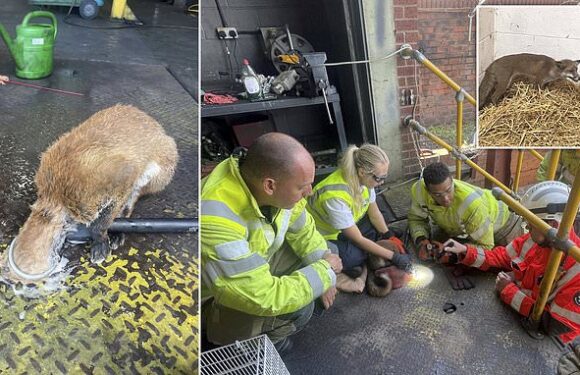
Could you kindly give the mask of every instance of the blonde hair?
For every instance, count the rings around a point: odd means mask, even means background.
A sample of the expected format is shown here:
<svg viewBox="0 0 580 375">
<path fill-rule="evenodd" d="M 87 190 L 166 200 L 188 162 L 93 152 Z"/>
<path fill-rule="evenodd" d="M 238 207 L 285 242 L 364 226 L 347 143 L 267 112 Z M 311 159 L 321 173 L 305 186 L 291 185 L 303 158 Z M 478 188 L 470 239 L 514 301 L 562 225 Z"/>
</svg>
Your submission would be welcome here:
<svg viewBox="0 0 580 375">
<path fill-rule="evenodd" d="M 355 145 L 350 145 L 343 154 L 339 161 L 339 166 L 348 185 L 353 197 L 355 208 L 358 210 L 362 206 L 363 200 L 359 185 L 361 185 L 358 174 L 358 170 L 361 169 L 366 173 L 374 173 L 374 169 L 380 164 L 384 163 L 389 164 L 389 160 L 387 155 L 379 146 L 366 143 L 358 147 Z"/>
</svg>

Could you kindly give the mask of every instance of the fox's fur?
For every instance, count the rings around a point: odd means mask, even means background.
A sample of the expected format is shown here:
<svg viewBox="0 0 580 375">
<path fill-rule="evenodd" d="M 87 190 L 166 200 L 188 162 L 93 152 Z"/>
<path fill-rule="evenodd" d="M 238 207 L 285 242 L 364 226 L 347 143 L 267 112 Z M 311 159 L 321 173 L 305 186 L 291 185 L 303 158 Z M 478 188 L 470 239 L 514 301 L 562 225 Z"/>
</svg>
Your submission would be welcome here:
<svg viewBox="0 0 580 375">
<path fill-rule="evenodd" d="M 97 262 L 104 260 L 111 251 L 107 231 L 114 218 L 131 214 L 134 204 L 140 195 L 161 191 L 172 180 L 178 157 L 176 145 L 173 139 L 166 135 L 159 123 L 137 108 L 126 105 L 117 105 L 96 113 L 83 123 L 62 136 L 43 153 L 35 179 L 37 190 L 37 200 L 31 207 L 31 214 L 17 236 L 14 246 L 14 261 L 18 269 L 28 274 L 37 275 L 49 270 L 51 259 L 56 258 L 68 231 L 77 223 L 87 224 L 92 237 L 91 260 Z"/>
<path fill-rule="evenodd" d="M 367 260 L 368 273 L 366 282 L 366 286 L 368 294 L 374 297 L 384 297 L 389 294 L 392 290 L 393 283 L 388 274 L 376 272 L 378 270 L 391 264 L 391 262 L 371 253 L 370 253 Z M 398 252 L 398 248 L 388 241 L 378 241 L 377 244 L 394 252 Z"/>
<path fill-rule="evenodd" d="M 514 83 L 522 81 L 536 85 L 543 89 L 548 84 L 554 81 L 563 79 L 575 82 L 580 81 L 580 76 L 578 72 L 579 61 L 575 61 L 566 59 L 557 61 L 548 56 L 525 53 L 505 56 L 496 60 L 486 69 L 484 77 L 479 87 L 479 108 L 480 110 L 490 103 L 497 104 L 501 98 L 505 95 Z"/>
</svg>

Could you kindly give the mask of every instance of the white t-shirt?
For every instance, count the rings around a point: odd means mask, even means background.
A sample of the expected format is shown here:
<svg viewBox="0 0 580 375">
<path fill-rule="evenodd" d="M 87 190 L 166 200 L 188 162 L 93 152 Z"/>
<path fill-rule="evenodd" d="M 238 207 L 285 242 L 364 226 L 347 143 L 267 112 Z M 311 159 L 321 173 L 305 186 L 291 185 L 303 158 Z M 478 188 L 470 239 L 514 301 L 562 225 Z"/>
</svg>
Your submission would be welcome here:
<svg viewBox="0 0 580 375">
<path fill-rule="evenodd" d="M 327 216 L 328 223 L 336 229 L 341 230 L 351 227 L 356 224 L 352 210 L 345 201 L 339 198 L 327 200 L 324 204 L 324 206 Z M 374 189 L 369 189 L 369 203 L 374 203 L 376 200 L 376 195 Z M 361 186 L 361 192 L 365 188 Z"/>
</svg>

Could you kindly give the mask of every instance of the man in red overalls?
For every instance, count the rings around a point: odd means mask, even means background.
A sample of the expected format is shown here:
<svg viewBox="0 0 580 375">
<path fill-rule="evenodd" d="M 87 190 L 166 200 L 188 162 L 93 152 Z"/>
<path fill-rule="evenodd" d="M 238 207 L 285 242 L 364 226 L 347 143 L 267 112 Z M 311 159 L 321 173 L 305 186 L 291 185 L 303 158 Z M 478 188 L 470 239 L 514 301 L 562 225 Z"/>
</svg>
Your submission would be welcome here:
<svg viewBox="0 0 580 375">
<path fill-rule="evenodd" d="M 506 247 L 498 246 L 488 251 L 479 250 L 472 246 L 461 244 L 451 239 L 444 244 L 445 251 L 457 254 L 460 263 L 481 269 L 498 268 L 509 272 L 499 272 L 496 281 L 496 286 L 500 299 L 524 316 L 529 316 L 533 306 L 540 293 L 540 287 L 551 251 L 550 243 L 540 230 L 528 224 L 529 233 L 515 239 Z M 552 292 L 549 296 L 541 322 L 541 328 L 550 335 L 556 335 L 565 343 L 580 344 L 580 265 L 571 256 L 564 256 L 560 269 L 562 271 L 556 280 Z M 558 228 L 562 219 L 562 214 L 571 189 L 564 183 L 553 181 L 547 181 L 535 185 L 528 190 L 520 202 L 536 215 L 554 228 Z M 571 230 L 568 238 L 580 247 L 580 238 Z"/>
</svg>

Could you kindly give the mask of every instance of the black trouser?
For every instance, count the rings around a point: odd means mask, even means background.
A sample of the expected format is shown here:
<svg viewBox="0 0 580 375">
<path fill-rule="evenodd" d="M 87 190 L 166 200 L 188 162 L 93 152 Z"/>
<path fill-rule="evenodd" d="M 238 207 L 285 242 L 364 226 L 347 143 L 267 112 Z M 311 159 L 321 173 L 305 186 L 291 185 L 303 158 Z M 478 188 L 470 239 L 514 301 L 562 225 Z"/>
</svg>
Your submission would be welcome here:
<svg viewBox="0 0 580 375">
<path fill-rule="evenodd" d="M 336 240 L 331 240 L 338 248 L 340 257 L 343 265 L 343 271 L 347 271 L 353 268 L 364 264 L 368 256 L 368 252 L 361 249 L 350 241 L 341 233 Z M 356 224 L 364 237 L 377 242 L 379 234 L 374 227 L 367 214 Z"/>
</svg>

